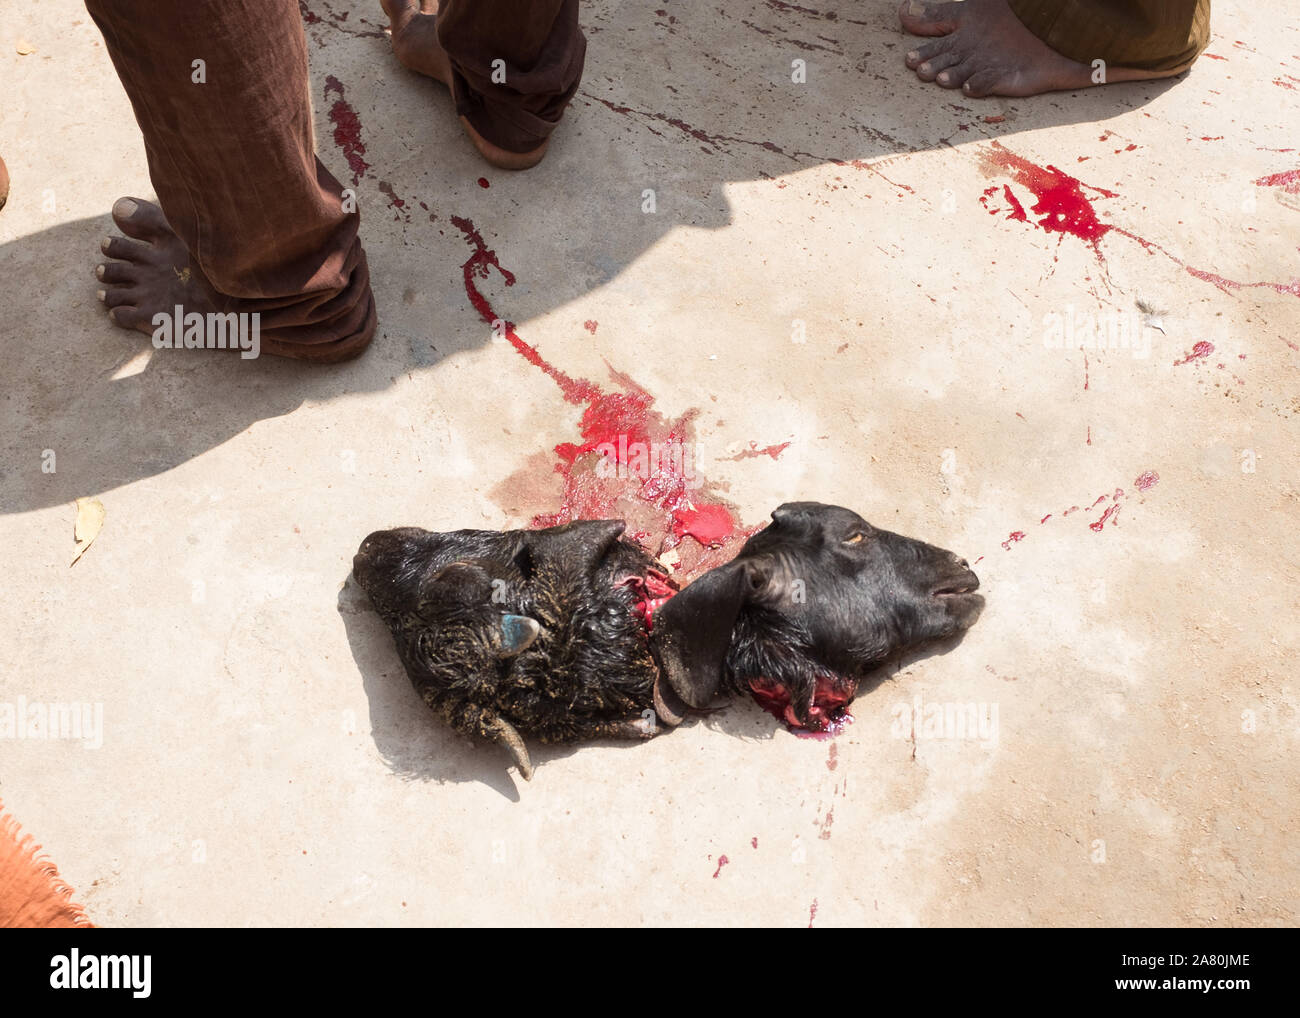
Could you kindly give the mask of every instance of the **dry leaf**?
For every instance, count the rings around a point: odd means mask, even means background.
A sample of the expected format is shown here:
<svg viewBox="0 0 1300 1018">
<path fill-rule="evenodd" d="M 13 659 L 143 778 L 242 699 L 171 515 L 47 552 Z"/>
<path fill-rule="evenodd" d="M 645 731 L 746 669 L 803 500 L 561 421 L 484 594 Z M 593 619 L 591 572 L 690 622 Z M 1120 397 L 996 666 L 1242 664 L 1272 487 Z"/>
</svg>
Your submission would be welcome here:
<svg viewBox="0 0 1300 1018">
<path fill-rule="evenodd" d="M 21 38 L 16 45 L 16 52 L 20 55 L 28 55 L 33 53 L 36 51 L 34 46 L 29 42 Z"/>
<path fill-rule="evenodd" d="M 105 509 L 98 499 L 86 497 L 76 499 L 77 516 L 74 526 L 74 539 L 77 545 L 77 550 L 69 566 L 74 565 L 81 557 L 93 542 L 102 528 L 105 517 Z"/>
</svg>

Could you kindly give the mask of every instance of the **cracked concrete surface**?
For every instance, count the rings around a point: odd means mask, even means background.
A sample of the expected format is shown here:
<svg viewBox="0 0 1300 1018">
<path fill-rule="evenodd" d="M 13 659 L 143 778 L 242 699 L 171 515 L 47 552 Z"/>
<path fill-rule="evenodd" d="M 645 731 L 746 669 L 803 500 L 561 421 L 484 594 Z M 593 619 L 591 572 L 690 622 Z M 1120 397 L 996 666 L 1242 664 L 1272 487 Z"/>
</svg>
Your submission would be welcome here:
<svg viewBox="0 0 1300 1018">
<path fill-rule="evenodd" d="M 0 145 L 14 181 L 0 224 L 5 376 L 0 422 L 3 545 L 8 551 L 0 702 L 103 704 L 103 747 L 62 739 L 0 739 L 0 797 L 52 856 L 97 924 L 125 924 L 1294 924 L 1297 920 L 1297 427 L 1300 354 L 1300 29 L 1279 10 L 1216 2 L 1210 51 L 1184 78 L 1021 100 L 968 101 L 913 78 L 892 3 L 585 4 L 589 51 L 584 84 L 542 167 L 517 176 L 487 169 L 470 150 L 439 86 L 404 72 L 386 50 L 377 2 L 306 0 L 319 151 L 336 175 L 353 180 L 330 117 L 338 101 L 357 113 L 368 167 L 356 177 L 381 333 L 360 361 L 327 369 L 160 351 L 106 323 L 91 272 L 117 195 L 152 195 L 132 113 L 84 8 L 62 0 L 12 11 L 0 36 Z M 555 445 L 576 440 L 581 409 L 487 326 L 466 295 L 467 233 L 451 219 L 470 222 L 516 283 L 491 270 L 474 285 L 553 366 L 617 392 L 625 374 L 669 417 L 693 410 L 701 470 L 750 526 L 786 499 L 825 499 L 976 560 L 989 608 L 960 646 L 907 662 L 854 704 L 855 723 L 831 743 L 795 739 L 752 704 L 738 704 L 643 745 L 533 746 L 536 777 L 521 783 L 496 747 L 471 745 L 426 718 L 382 627 L 346 575 L 358 541 L 379 526 L 515 527 L 560 504 Z M 102 500 L 105 529 L 71 570 L 73 498 Z M 997 728 L 955 739 L 925 705 L 974 711 Z M 791 82 L 791 60 L 807 61 L 807 83 Z"/>
</svg>

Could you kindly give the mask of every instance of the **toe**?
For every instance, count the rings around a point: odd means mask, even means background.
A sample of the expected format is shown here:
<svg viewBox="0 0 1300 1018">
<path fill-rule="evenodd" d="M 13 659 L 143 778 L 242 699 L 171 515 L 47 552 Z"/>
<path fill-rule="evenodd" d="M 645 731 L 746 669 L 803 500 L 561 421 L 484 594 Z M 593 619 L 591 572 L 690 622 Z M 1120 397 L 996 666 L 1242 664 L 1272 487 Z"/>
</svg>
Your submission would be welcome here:
<svg viewBox="0 0 1300 1018">
<path fill-rule="evenodd" d="M 109 309 L 108 318 L 115 324 L 124 328 L 148 332 L 152 331 L 149 319 L 146 317 L 146 313 L 138 308 L 127 305 L 121 305 Z"/>
<path fill-rule="evenodd" d="M 947 51 L 952 44 L 951 37 L 944 37 L 937 40 L 920 45 L 906 54 L 905 63 L 909 69 L 916 70 L 920 64 L 932 59 L 942 53 Z"/>
<path fill-rule="evenodd" d="M 169 230 L 163 212 L 156 204 L 131 197 L 122 197 L 113 205 L 112 214 L 115 223 L 126 235 L 142 240 L 149 240 L 156 236 Z"/>
<path fill-rule="evenodd" d="M 955 31 L 958 27 L 957 12 L 958 3 L 925 3 L 918 0 L 904 0 L 899 9 L 900 20 L 904 29 L 911 34 L 922 35 L 945 35 Z"/>
<path fill-rule="evenodd" d="M 391 20 L 395 20 L 417 7 L 417 0 L 381 0 L 381 6 L 384 12 Z"/>
<path fill-rule="evenodd" d="M 963 55 L 951 52 L 943 52 L 916 67 L 916 73 L 923 81 L 932 82 L 947 73 L 946 69 L 958 64 L 963 60 Z"/>
<path fill-rule="evenodd" d="M 961 87 L 966 95 L 973 97 L 983 97 L 994 94 L 1003 77 L 1003 72 L 999 69 L 983 69 L 975 72 L 968 77 Z"/>
<path fill-rule="evenodd" d="M 126 286 L 108 286 L 100 288 L 97 292 L 97 298 L 107 307 L 111 309 L 126 305 L 130 305 L 134 303 L 136 291 L 134 287 Z"/>
<path fill-rule="evenodd" d="M 977 69 L 976 65 L 971 61 L 965 60 L 940 72 L 935 79 L 935 83 L 946 89 L 956 89 L 961 87 L 964 83 Z"/>
<path fill-rule="evenodd" d="M 98 264 L 95 270 L 96 277 L 101 283 L 112 284 L 123 284 L 136 282 L 138 275 L 132 262 L 114 261 Z"/>
<path fill-rule="evenodd" d="M 100 244 L 102 252 L 111 258 L 125 260 L 131 262 L 144 262 L 152 260 L 153 249 L 149 244 L 123 237 L 109 237 L 103 239 Z"/>
</svg>

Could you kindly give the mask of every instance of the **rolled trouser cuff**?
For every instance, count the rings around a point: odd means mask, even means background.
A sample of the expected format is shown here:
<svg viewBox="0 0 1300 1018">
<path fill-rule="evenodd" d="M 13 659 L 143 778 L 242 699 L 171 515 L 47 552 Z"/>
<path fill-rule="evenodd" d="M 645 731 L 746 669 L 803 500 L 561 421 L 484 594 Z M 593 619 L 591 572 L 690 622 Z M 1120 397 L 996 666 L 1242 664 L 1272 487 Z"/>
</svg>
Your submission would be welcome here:
<svg viewBox="0 0 1300 1018">
<path fill-rule="evenodd" d="M 456 109 L 485 140 L 509 152 L 532 153 L 550 137 L 579 86 L 585 61 L 586 41 L 578 21 L 578 0 L 444 0 L 438 11 L 438 36 L 452 66 L 452 91 Z"/>
<path fill-rule="evenodd" d="M 1210 0 L 1009 0 L 1009 6 L 1025 26 L 1048 46 L 1072 60 L 1089 65 L 1098 58 L 1111 65 L 1153 72 L 1176 73 L 1189 67 L 1208 44 L 1210 32 Z"/>
</svg>

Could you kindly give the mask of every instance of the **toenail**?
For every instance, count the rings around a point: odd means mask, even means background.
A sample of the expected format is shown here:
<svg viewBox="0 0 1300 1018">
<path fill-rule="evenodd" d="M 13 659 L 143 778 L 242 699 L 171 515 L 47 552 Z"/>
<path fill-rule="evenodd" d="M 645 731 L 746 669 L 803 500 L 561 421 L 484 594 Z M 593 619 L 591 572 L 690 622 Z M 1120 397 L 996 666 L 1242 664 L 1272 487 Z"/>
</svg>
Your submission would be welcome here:
<svg viewBox="0 0 1300 1018">
<path fill-rule="evenodd" d="M 104 264 L 100 264 L 96 266 L 95 273 L 96 277 L 102 280 L 104 276 L 106 268 Z"/>
<path fill-rule="evenodd" d="M 106 291 L 102 289 L 97 290 L 97 299 L 101 302 L 105 301 L 106 295 Z"/>
<path fill-rule="evenodd" d="M 907 52 L 906 59 L 912 61 L 919 59 L 919 51 L 915 50 Z"/>
<path fill-rule="evenodd" d="M 930 65 L 928 61 L 921 64 L 917 69 L 917 70 L 928 73 L 930 69 Z"/>
<path fill-rule="evenodd" d="M 919 0 L 911 0 L 909 7 L 909 14 L 913 16 L 919 16 L 925 14 L 925 8 L 923 3 L 919 2 Z"/>
<path fill-rule="evenodd" d="M 106 237 L 101 240 L 101 250 L 106 253 L 108 252 L 111 242 L 112 238 Z"/>
<path fill-rule="evenodd" d="M 946 83 L 950 80 L 950 75 L 946 72 L 942 72 L 938 75 L 938 79 Z"/>
<path fill-rule="evenodd" d="M 113 211 L 115 215 L 121 218 L 129 218 L 134 215 L 138 207 L 137 203 L 133 200 L 129 198 L 121 198 L 115 203 Z"/>
</svg>

